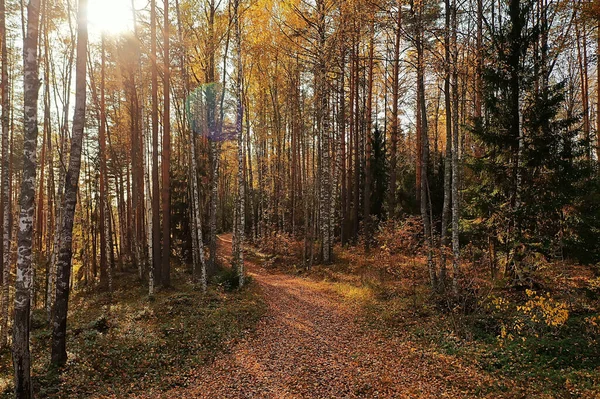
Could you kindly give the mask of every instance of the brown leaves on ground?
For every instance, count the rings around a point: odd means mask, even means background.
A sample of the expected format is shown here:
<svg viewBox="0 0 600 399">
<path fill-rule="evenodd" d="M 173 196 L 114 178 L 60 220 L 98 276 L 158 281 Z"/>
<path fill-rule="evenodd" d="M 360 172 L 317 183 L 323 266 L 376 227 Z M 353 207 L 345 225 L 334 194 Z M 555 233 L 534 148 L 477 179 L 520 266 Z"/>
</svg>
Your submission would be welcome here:
<svg viewBox="0 0 600 399">
<path fill-rule="evenodd" d="M 250 274 L 261 287 L 269 307 L 268 316 L 260 321 L 257 331 L 234 345 L 229 353 L 217 358 L 211 366 L 198 368 L 189 387 L 141 396 L 159 398 L 396 398 L 485 397 L 489 387 L 494 384 L 491 377 L 457 358 L 441 354 L 420 346 L 401 335 L 395 338 L 385 337 L 377 331 L 365 329 L 357 309 L 346 301 L 327 284 L 276 273 L 269 273 L 251 262 L 248 266 Z"/>
</svg>

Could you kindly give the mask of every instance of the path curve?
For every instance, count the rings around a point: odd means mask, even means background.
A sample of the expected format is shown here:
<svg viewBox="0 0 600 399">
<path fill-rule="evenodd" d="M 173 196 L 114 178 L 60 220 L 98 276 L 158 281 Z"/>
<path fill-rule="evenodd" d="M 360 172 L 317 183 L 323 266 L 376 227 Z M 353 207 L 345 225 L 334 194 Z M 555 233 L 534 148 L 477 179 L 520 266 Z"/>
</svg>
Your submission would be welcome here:
<svg viewBox="0 0 600 399">
<path fill-rule="evenodd" d="M 246 398 L 407 398 L 478 397 L 473 394 L 487 378 L 475 369 L 460 363 L 456 358 L 420 349 L 412 342 L 400 338 L 392 339 L 364 329 L 355 310 L 324 285 L 306 279 L 270 272 L 251 262 L 247 262 L 248 272 L 260 286 L 269 308 L 268 313 L 259 323 L 256 331 L 235 344 L 231 351 L 216 359 L 212 365 L 199 370 L 196 381 L 186 388 L 177 388 L 160 394 L 158 398 L 225 398 L 229 399 Z M 223 236 L 220 245 L 223 252 L 230 253 L 230 236 Z"/>
</svg>

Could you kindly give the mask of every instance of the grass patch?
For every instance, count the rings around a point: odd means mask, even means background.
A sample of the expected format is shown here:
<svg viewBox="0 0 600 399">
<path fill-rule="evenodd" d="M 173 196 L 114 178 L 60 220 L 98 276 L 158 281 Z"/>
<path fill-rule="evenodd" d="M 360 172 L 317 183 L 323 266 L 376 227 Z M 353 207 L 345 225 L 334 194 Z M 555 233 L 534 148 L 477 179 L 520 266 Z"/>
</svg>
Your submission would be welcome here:
<svg viewBox="0 0 600 399">
<path fill-rule="evenodd" d="M 68 339 L 67 346 L 69 358 L 67 365 L 59 372 L 49 367 L 49 349 L 51 334 L 45 323 L 32 333 L 32 353 L 34 386 L 39 398 L 77 398 L 100 396 L 126 397 L 138 392 L 159 391 L 179 386 L 187 386 L 194 378 L 197 368 L 210 362 L 220 353 L 226 350 L 233 341 L 251 331 L 266 309 L 256 284 L 249 284 L 239 291 L 222 286 L 211 286 L 206 294 L 202 294 L 197 287 L 187 282 L 187 276 L 176 272 L 172 283 L 175 288 L 159 291 L 154 298 L 148 298 L 145 287 L 141 287 L 133 274 L 126 274 L 116 279 L 119 285 L 114 294 L 110 308 L 108 295 L 95 293 L 75 295 L 70 306 Z M 12 370 L 9 353 L 2 353 L 0 381 L 4 384 L 4 397 L 12 397 Z"/>
<path fill-rule="evenodd" d="M 335 292 L 346 300 L 351 302 L 354 304 L 364 305 L 372 301 L 374 297 L 374 293 L 372 288 L 368 286 L 357 286 L 349 283 L 343 282 L 332 282 L 332 287 Z"/>
</svg>

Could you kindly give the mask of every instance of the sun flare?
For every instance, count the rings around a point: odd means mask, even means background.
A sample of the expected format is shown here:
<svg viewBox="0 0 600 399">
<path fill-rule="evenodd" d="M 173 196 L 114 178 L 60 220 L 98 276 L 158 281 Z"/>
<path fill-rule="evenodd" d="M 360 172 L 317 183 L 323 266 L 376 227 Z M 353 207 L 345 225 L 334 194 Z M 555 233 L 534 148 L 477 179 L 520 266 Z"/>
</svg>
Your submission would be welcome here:
<svg viewBox="0 0 600 399">
<path fill-rule="evenodd" d="M 88 7 L 88 20 L 90 33 L 101 35 L 102 33 L 115 35 L 132 29 L 133 22 L 132 15 L 131 2 L 126 0 L 89 0 Z"/>
</svg>

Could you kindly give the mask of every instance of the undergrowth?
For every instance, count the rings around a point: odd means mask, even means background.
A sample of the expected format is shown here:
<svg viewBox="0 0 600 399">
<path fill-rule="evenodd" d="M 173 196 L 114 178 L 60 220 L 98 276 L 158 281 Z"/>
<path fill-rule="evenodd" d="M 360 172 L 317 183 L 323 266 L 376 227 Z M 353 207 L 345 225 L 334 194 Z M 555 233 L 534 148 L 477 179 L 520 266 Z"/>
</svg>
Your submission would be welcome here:
<svg viewBox="0 0 600 399">
<path fill-rule="evenodd" d="M 31 338 L 34 387 L 38 398 L 84 398 L 106 396 L 127 397 L 137 392 L 159 391 L 178 386 L 186 386 L 193 380 L 198 367 L 207 364 L 218 354 L 226 350 L 232 342 L 252 330 L 266 310 L 256 284 L 249 284 L 240 290 L 235 290 L 226 272 L 222 272 L 205 295 L 189 281 L 189 276 L 176 272 L 173 281 L 173 288 L 159 291 L 153 298 L 149 298 L 145 288 L 140 285 L 133 273 L 120 275 L 116 280 L 118 285 L 111 300 L 107 293 L 82 293 L 75 295 L 70 304 L 67 347 L 69 361 L 63 369 L 56 370 L 49 366 L 49 357 L 51 333 L 44 320 L 44 314 L 35 312 L 33 319 L 42 321 L 35 323 Z M 1 357 L 0 380 L 3 384 L 4 397 L 12 397 L 12 366 L 9 352 L 4 352 Z"/>
<path fill-rule="evenodd" d="M 291 273 L 300 274 L 325 283 L 344 300 L 360 309 L 365 328 L 377 330 L 382 334 L 416 342 L 424 349 L 460 359 L 466 363 L 475 365 L 496 381 L 477 396 L 505 397 L 600 398 L 600 351 L 597 346 L 600 335 L 600 283 L 592 267 L 545 262 L 535 267 L 536 272 L 531 277 L 536 289 L 513 289 L 504 281 L 493 281 L 485 277 L 485 269 L 476 263 L 465 261 L 462 273 L 470 278 L 467 292 L 449 300 L 447 296 L 434 295 L 429 285 L 425 258 L 419 252 L 419 243 L 410 232 L 406 234 L 379 239 L 379 246 L 367 253 L 359 247 L 335 248 L 335 262 L 328 265 L 317 265 L 309 271 L 302 268 L 298 259 L 285 254 L 295 244 L 286 242 L 286 251 L 277 252 L 272 267 Z"/>
</svg>

